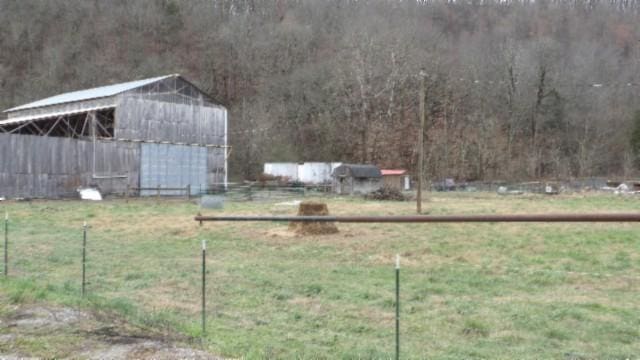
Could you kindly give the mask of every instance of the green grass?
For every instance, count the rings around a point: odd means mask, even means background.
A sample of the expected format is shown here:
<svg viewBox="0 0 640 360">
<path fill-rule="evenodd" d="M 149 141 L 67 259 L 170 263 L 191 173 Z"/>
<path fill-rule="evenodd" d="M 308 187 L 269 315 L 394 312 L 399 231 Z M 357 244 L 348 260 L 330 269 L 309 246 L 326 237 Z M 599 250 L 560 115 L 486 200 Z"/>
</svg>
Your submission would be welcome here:
<svg viewBox="0 0 640 360">
<path fill-rule="evenodd" d="M 402 255 L 402 352 L 406 358 L 636 358 L 640 356 L 640 224 L 344 224 L 337 235 L 304 238 L 288 236 L 282 223 L 205 223 L 201 228 L 192 218 L 199 210 L 195 204 L 176 201 L 135 200 L 94 203 L 63 201 L 0 204 L 11 216 L 10 281 L 0 282 L 1 291 L 13 302 L 54 301 L 114 311 L 137 323 L 152 327 L 165 327 L 193 337 L 200 337 L 200 239 L 208 239 L 208 325 L 205 346 L 211 352 L 230 357 L 261 358 L 392 358 L 394 347 L 394 253 Z M 546 197 L 542 196 L 502 197 L 490 194 L 433 194 L 425 207 L 433 214 L 640 211 L 639 199 L 606 195 Z M 328 200 L 332 214 L 413 214 L 414 203 L 386 203 L 341 198 Z M 276 210 L 273 203 L 226 203 L 224 211 L 205 210 L 204 214 L 269 214 Z M 82 221 L 90 223 L 88 247 L 88 299 L 79 299 Z"/>
</svg>

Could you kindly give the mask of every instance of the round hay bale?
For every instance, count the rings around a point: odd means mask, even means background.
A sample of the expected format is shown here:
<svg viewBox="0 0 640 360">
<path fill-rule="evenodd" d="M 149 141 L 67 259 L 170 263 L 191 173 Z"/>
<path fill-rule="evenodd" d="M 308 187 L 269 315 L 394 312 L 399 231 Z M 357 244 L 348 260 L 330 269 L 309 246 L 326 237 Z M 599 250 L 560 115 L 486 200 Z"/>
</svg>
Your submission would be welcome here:
<svg viewBox="0 0 640 360">
<path fill-rule="evenodd" d="M 316 235 L 333 234 L 338 233 L 338 228 L 334 222 L 309 222 L 291 221 L 289 224 L 289 230 L 294 232 L 299 235 Z M 326 203 L 306 201 L 299 204 L 298 212 L 297 216 L 325 216 L 330 214 Z"/>
</svg>

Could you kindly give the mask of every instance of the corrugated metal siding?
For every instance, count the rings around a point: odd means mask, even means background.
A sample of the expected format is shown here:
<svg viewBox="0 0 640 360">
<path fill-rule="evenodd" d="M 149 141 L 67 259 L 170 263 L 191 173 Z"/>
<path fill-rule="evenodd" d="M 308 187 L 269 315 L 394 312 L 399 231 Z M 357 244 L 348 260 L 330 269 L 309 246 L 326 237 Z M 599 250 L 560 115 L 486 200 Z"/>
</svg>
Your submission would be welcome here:
<svg viewBox="0 0 640 360">
<path fill-rule="evenodd" d="M 4 112 L 10 112 L 29 109 L 38 107 L 42 107 L 66 103 L 113 96 L 117 94 L 150 84 L 176 75 L 168 75 L 159 77 L 128 82 L 99 87 L 60 94 L 6 110 Z"/>
<path fill-rule="evenodd" d="M 218 187 L 223 186 L 226 182 L 226 149 L 222 148 L 213 148 L 209 147 L 207 150 L 207 157 L 208 185 Z M 202 191 L 207 190 L 203 188 Z"/>
<path fill-rule="evenodd" d="M 96 99 L 77 102 L 54 105 L 40 108 L 35 108 L 23 110 L 15 111 L 7 114 L 9 122 L 18 121 L 20 117 L 26 119 L 31 118 L 35 118 L 42 119 L 59 116 L 59 114 L 72 113 L 78 113 L 85 112 L 101 108 L 111 108 L 115 106 L 115 98 L 102 98 L 100 99 Z"/>
<path fill-rule="evenodd" d="M 382 176 L 381 172 L 376 166 L 372 165 L 350 164 L 343 164 L 343 165 L 336 167 L 334 171 L 336 175 L 345 176 L 350 176 L 356 178 L 381 178 Z"/>
<path fill-rule="evenodd" d="M 141 188 L 154 188 L 159 186 L 169 188 L 183 188 L 190 184 L 192 193 L 196 195 L 201 188 L 206 188 L 207 184 L 207 150 L 205 147 L 181 145 L 159 144 L 141 144 L 141 163 L 140 180 Z M 162 195 L 180 195 L 185 193 L 180 191 L 163 191 Z M 157 191 L 143 190 L 140 195 L 146 196 L 151 195 L 155 195 Z"/>
</svg>

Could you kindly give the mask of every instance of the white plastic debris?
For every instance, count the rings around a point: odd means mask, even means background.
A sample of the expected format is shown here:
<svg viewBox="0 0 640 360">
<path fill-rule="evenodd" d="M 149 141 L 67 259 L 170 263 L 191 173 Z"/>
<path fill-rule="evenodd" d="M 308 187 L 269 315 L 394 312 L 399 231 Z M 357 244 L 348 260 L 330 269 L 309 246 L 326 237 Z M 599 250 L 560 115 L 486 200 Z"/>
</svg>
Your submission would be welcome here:
<svg viewBox="0 0 640 360">
<path fill-rule="evenodd" d="M 82 200 L 102 201 L 102 196 L 100 192 L 97 189 L 93 188 L 79 188 L 78 191 Z"/>
<path fill-rule="evenodd" d="M 509 189 L 505 186 L 500 186 L 497 191 L 498 194 L 501 195 L 522 195 L 523 193 L 523 191 L 519 190 L 507 190 Z"/>
<path fill-rule="evenodd" d="M 277 203 L 274 205 L 279 206 L 297 206 L 302 202 L 299 200 L 292 200 L 294 201 L 284 202 Z"/>
</svg>

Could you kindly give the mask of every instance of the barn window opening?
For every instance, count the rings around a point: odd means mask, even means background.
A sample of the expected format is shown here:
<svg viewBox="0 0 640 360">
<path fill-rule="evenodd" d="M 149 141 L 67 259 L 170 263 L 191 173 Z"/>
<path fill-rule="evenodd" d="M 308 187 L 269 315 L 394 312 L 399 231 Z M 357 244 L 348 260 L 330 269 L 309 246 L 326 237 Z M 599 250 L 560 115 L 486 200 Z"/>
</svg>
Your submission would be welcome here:
<svg viewBox="0 0 640 360">
<path fill-rule="evenodd" d="M 115 138 L 115 108 L 110 108 L 92 111 L 82 113 L 68 114 L 40 119 L 36 119 L 0 125 L 0 132 L 18 134 L 59 137 L 65 137 L 79 139 L 91 139 L 94 135 L 94 130 L 96 138 Z"/>
</svg>

